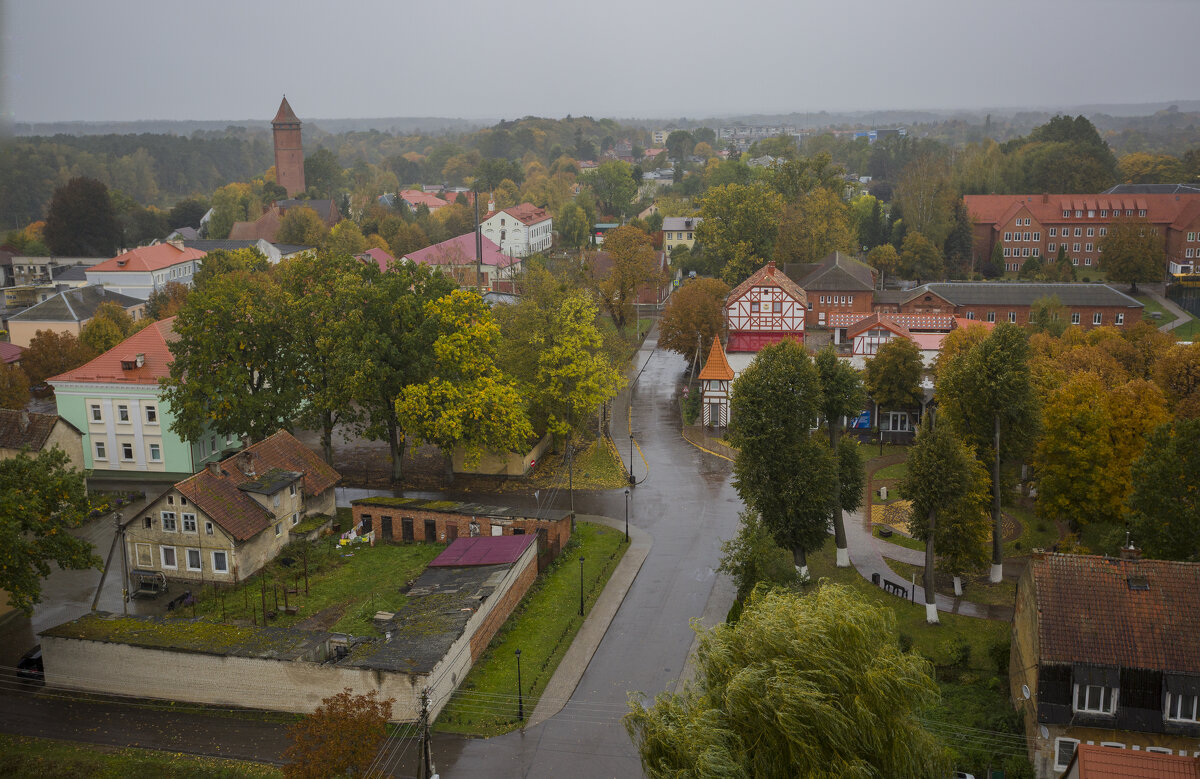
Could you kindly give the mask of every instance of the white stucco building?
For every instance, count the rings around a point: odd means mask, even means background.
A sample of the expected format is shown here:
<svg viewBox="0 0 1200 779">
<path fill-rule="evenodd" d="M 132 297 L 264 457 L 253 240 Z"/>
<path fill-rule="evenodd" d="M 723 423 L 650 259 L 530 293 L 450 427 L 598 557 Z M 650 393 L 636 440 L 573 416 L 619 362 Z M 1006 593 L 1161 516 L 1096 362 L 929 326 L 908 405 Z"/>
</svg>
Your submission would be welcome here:
<svg viewBox="0 0 1200 779">
<path fill-rule="evenodd" d="M 553 241 L 553 225 L 551 213 L 527 202 L 517 206 L 490 213 L 481 223 L 482 234 L 498 246 L 502 254 L 509 257 L 519 258 L 551 249 Z"/>
</svg>

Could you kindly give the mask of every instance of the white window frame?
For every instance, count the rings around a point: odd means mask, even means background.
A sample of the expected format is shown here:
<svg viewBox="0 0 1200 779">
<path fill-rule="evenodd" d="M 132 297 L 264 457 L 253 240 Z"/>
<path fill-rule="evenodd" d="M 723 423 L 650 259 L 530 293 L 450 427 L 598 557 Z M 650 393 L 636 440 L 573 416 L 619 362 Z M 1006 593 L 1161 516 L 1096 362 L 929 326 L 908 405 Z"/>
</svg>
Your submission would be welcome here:
<svg viewBox="0 0 1200 779">
<path fill-rule="evenodd" d="M 182 532 L 194 534 L 198 533 L 198 526 L 195 514 L 189 513 L 184 513 L 180 515 L 180 520 Z M 189 528 L 189 523 L 191 527 Z"/>
<path fill-rule="evenodd" d="M 132 442 L 120 442 L 121 450 L 121 461 L 130 462 L 134 461 L 134 451 Z"/>
<path fill-rule="evenodd" d="M 1049 227 L 1048 230 L 1048 237 L 1057 237 L 1057 227 Z"/>
<path fill-rule="evenodd" d="M 175 570 L 178 569 L 178 557 L 176 547 L 167 545 L 160 546 L 160 560 L 162 568 Z M 171 557 L 173 558 L 173 563 L 167 563 L 167 551 L 170 550 Z"/>
<path fill-rule="evenodd" d="M 1144 751 L 1150 753 L 1164 754 L 1173 755 L 1174 753 L 1173 749 L 1156 746 L 1147 746 Z"/>
<path fill-rule="evenodd" d="M 151 405 L 145 406 L 145 420 L 147 424 L 158 424 L 157 410 L 155 406 Z"/>
<path fill-rule="evenodd" d="M 293 527 L 299 523 L 299 512 L 293 512 L 292 517 L 292 521 L 291 523 Z"/>
<path fill-rule="evenodd" d="M 1074 311 L 1071 315 L 1071 325 L 1079 325 L 1081 321 L 1080 313 Z"/>
<path fill-rule="evenodd" d="M 175 512 L 169 511 L 160 511 L 160 522 L 163 532 L 178 532 L 178 526 Z"/>
<path fill-rule="evenodd" d="M 1125 744 L 1120 742 L 1101 741 L 1100 745 L 1104 747 L 1114 748 L 1125 749 Z"/>
<path fill-rule="evenodd" d="M 93 422 L 103 422 L 102 406 L 99 404 L 90 404 L 91 420 Z"/>
<path fill-rule="evenodd" d="M 295 482 L 289 486 L 289 494 L 294 497 L 297 493 L 297 488 Z"/>
<path fill-rule="evenodd" d="M 200 549 L 196 548 L 185 548 L 185 558 L 186 570 L 196 572 L 202 571 L 202 554 Z M 196 556 L 197 566 L 192 566 L 192 558 L 193 552 Z"/>
<path fill-rule="evenodd" d="M 1122 312 L 1116 314 L 1116 318 L 1115 325 L 1124 325 L 1124 313 Z"/>
<path fill-rule="evenodd" d="M 274 533 L 276 537 L 280 537 L 282 530 L 282 522 L 276 522 L 274 526 Z"/>
<path fill-rule="evenodd" d="M 94 458 L 98 460 L 103 460 L 107 461 L 106 449 L 105 442 L 101 440 L 94 441 Z"/>
<path fill-rule="evenodd" d="M 205 521 L 205 534 L 210 536 L 214 535 L 214 526 L 212 521 Z"/>
<path fill-rule="evenodd" d="M 1077 712 L 1105 715 L 1112 715 L 1116 709 L 1118 690 L 1114 688 L 1109 688 L 1103 685 L 1089 685 L 1074 684 L 1072 711 Z M 1098 690 L 1100 698 L 1099 706 L 1092 706 L 1092 689 Z M 1081 693 L 1083 697 L 1083 706 L 1080 705 Z M 1078 315 L 1073 314 L 1073 319 Z"/>
<path fill-rule="evenodd" d="M 118 404 L 117 409 L 117 421 L 121 424 L 129 424 L 131 421 L 128 405 L 124 404 Z"/>
<path fill-rule="evenodd" d="M 150 462 L 162 462 L 161 449 L 161 444 L 154 442 L 148 442 L 148 448 L 149 452 L 148 455 Z"/>
<path fill-rule="evenodd" d="M 1164 719 L 1173 722 L 1195 723 L 1200 721 L 1200 696 L 1171 694 L 1168 692 L 1166 704 L 1164 708 Z M 1181 716 L 1175 712 L 1181 708 L 1178 704 L 1181 699 L 1186 699 L 1191 698 L 1191 716 Z"/>
<path fill-rule="evenodd" d="M 1095 233 L 1095 228 L 1093 227 L 1088 227 L 1086 233 L 1087 237 L 1094 237 Z"/>
<path fill-rule="evenodd" d="M 215 550 L 211 553 L 212 567 L 212 572 L 218 574 L 229 574 L 228 552 L 224 550 Z M 217 564 L 218 557 L 222 562 L 222 566 Z"/>
<path fill-rule="evenodd" d="M 1011 323 L 1016 323 L 1016 311 L 1010 311 L 1008 315 L 1009 321 Z"/>
<path fill-rule="evenodd" d="M 987 313 L 986 320 L 988 322 L 996 322 L 996 316 L 994 311 L 990 311 Z"/>
<path fill-rule="evenodd" d="M 1078 739 L 1060 737 L 1055 739 L 1054 750 L 1054 764 L 1055 770 L 1060 771 L 1066 770 L 1080 742 Z M 1062 754 L 1062 744 L 1069 743 L 1072 745 L 1071 754 L 1067 756 L 1066 762 L 1060 762 Z"/>
</svg>

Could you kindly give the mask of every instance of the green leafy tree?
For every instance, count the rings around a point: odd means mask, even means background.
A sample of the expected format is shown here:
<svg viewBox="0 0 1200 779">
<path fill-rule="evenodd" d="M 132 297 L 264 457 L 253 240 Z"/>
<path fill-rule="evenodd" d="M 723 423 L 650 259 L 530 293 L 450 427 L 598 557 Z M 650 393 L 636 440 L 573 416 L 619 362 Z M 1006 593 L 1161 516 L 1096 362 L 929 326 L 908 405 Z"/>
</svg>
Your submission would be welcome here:
<svg viewBox="0 0 1200 779">
<path fill-rule="evenodd" d="M 342 188 L 345 175 L 345 171 L 338 161 L 336 156 L 331 150 L 321 147 L 312 154 L 306 157 L 304 161 L 304 173 L 307 190 L 311 197 L 326 199 L 331 199 Z"/>
<path fill-rule="evenodd" d="M 270 268 L 270 263 L 261 252 L 253 248 L 244 248 L 231 251 L 225 250 L 215 250 L 206 254 L 201 261 L 201 265 L 193 278 L 193 289 L 198 289 L 207 285 L 209 281 L 226 274 L 238 271 L 254 273 L 265 272 Z"/>
<path fill-rule="evenodd" d="M 766 258 L 773 257 L 783 199 L 779 194 L 762 185 L 727 184 L 710 189 L 699 201 L 702 221 L 697 228 L 696 237 L 705 254 L 712 257 L 723 280 L 732 286 L 738 284 L 762 265 Z"/>
<path fill-rule="evenodd" d="M 0 362 L 0 408 L 9 409 L 23 409 L 30 400 L 29 380 L 24 371 L 16 364 Z"/>
<path fill-rule="evenodd" d="M 330 231 L 324 222 L 314 210 L 306 206 L 288 209 L 281 220 L 279 229 L 276 235 L 276 241 L 280 243 L 308 246 L 315 246 L 322 245 L 330 235 Z"/>
<path fill-rule="evenodd" d="M 199 230 L 201 220 L 210 207 L 207 201 L 201 198 L 185 198 L 177 203 L 167 212 L 167 221 L 171 230 L 183 227 L 191 227 Z"/>
<path fill-rule="evenodd" d="M 92 318 L 81 328 L 80 341 L 97 353 L 103 353 L 119 344 L 135 330 L 135 324 L 126 310 L 115 302 L 107 301 L 98 306 Z"/>
<path fill-rule="evenodd" d="M 785 208 L 782 214 L 775 250 L 775 258 L 781 262 L 816 263 L 834 251 L 849 253 L 854 251 L 857 238 L 849 208 L 839 195 L 828 189 L 819 187 L 800 198 L 798 202 Z"/>
<path fill-rule="evenodd" d="M 1002 578 L 1003 551 L 1000 502 L 1001 490 L 1001 461 L 1019 462 L 1030 453 L 1040 425 L 1040 412 L 1030 373 L 1028 337 L 1024 330 L 1015 325 L 1000 322 L 985 339 L 947 361 L 939 363 L 937 382 L 938 401 L 948 423 L 971 447 L 981 463 L 992 462 L 993 519 L 993 550 L 990 580 L 997 584 Z"/>
<path fill-rule="evenodd" d="M 630 164 L 614 160 L 610 160 L 600 164 L 598 168 L 583 179 L 589 184 L 605 214 L 619 217 L 628 215 L 634 198 L 637 192 L 637 185 L 632 176 Z"/>
<path fill-rule="evenodd" d="M 876 355 L 865 363 L 863 381 L 867 392 L 876 405 L 876 417 L 878 421 L 880 409 L 895 410 L 905 410 L 920 406 L 923 399 L 920 383 L 924 367 L 919 348 L 911 341 L 905 338 L 895 338 L 880 346 Z"/>
<path fill-rule="evenodd" d="M 949 164 L 942 154 L 931 152 L 922 152 L 915 156 L 904 168 L 896 188 L 896 203 L 903 210 L 908 232 L 917 232 L 926 237 L 940 255 L 939 249 L 953 229 L 955 201 L 962 202 L 956 196 L 951 184 Z"/>
<path fill-rule="evenodd" d="M 1061 336 L 1069 326 L 1067 318 L 1068 310 L 1057 295 L 1037 299 L 1031 304 L 1029 326 L 1032 332 L 1046 333 L 1055 337 Z"/>
<path fill-rule="evenodd" d="M 964 278 L 968 272 L 973 270 L 974 244 L 973 221 L 962 197 L 954 200 L 953 221 L 950 232 L 945 241 L 944 253 L 948 267 L 954 270 L 954 278 Z"/>
<path fill-rule="evenodd" d="M 426 306 L 439 334 L 433 345 L 434 358 L 433 377 L 425 383 L 405 386 L 396 402 L 396 412 L 401 426 L 416 438 L 439 447 L 449 460 L 454 449 L 462 446 L 468 466 L 477 464 L 485 451 L 506 451 L 522 449 L 533 435 L 520 393 L 496 365 L 499 330 L 486 303 L 475 293 L 457 290 Z"/>
<path fill-rule="evenodd" d="M 399 264 L 382 273 L 368 265 L 362 306 L 365 327 L 358 340 L 357 350 L 361 357 L 362 380 L 356 384 L 357 394 L 355 401 L 363 413 L 358 421 L 358 432 L 370 440 L 387 441 L 391 460 L 391 478 L 394 483 L 403 480 L 403 456 L 410 436 L 402 426 L 396 410 L 396 399 L 405 387 L 429 381 L 433 371 L 433 344 L 438 335 L 436 325 L 430 316 L 430 303 L 449 294 L 457 285 L 440 272 L 421 265 Z"/>
<path fill-rule="evenodd" d="M 682 162 L 687 156 L 691 155 L 696 141 L 690 132 L 683 130 L 674 130 L 667 136 L 666 143 L 666 147 L 670 158 Z"/>
<path fill-rule="evenodd" d="M 867 264 L 880 272 L 880 284 L 882 288 L 886 274 L 896 275 L 901 266 L 901 259 L 899 254 L 890 243 L 884 243 L 871 249 L 866 258 Z"/>
<path fill-rule="evenodd" d="M 72 334 L 48 330 L 37 330 L 22 359 L 22 365 L 32 384 L 38 384 L 49 378 L 81 366 L 97 356 L 96 352 Z"/>
<path fill-rule="evenodd" d="M 731 539 L 721 543 L 722 556 L 718 571 L 730 575 L 737 589 L 737 600 L 743 602 L 760 582 L 764 582 L 770 585 L 788 586 L 796 582 L 797 576 L 789 552 L 777 545 L 769 530 L 754 511 L 741 512 L 737 534 Z"/>
<path fill-rule="evenodd" d="M 727 284 L 717 279 L 705 278 L 695 278 L 684 282 L 669 298 L 659 324 L 659 347 L 680 353 L 691 362 L 698 358 L 703 360 L 714 339 L 723 339 L 726 331 L 725 300 L 730 290 Z"/>
<path fill-rule="evenodd" d="M 935 582 L 935 552 L 951 554 L 957 594 L 961 594 L 960 576 L 962 569 L 971 563 L 982 564 L 986 559 L 984 546 L 989 525 L 986 510 L 986 474 L 972 452 L 947 425 L 934 425 L 933 414 L 928 414 L 923 421 L 907 460 L 907 470 L 898 489 L 912 504 L 909 525 L 915 537 L 925 542 L 925 567 L 923 585 L 925 594 L 927 623 L 938 624 Z"/>
<path fill-rule="evenodd" d="M 1156 282 L 1163 278 L 1166 268 L 1165 243 L 1157 228 L 1144 219 L 1122 218 L 1109 224 L 1107 235 L 1101 238 L 1099 244 L 1103 266 L 1109 281 L 1130 284 L 1132 291 L 1136 295 L 1138 282 Z"/>
<path fill-rule="evenodd" d="M 579 249 L 586 245 L 589 239 L 591 227 L 585 211 L 579 206 L 573 203 L 568 203 L 562 207 L 554 222 L 561 242 L 566 248 Z"/>
<path fill-rule="evenodd" d="M 838 567 L 849 567 L 850 563 L 847 544 L 843 512 L 856 510 L 861 502 L 865 474 L 854 473 L 854 465 L 862 471 L 862 463 L 857 459 L 857 449 L 851 448 L 843 450 L 838 441 L 846 417 L 858 415 L 866 398 L 860 374 L 851 366 L 838 358 L 833 346 L 829 344 L 818 353 L 814 361 L 821 390 L 819 413 L 826 427 L 829 438 L 830 450 L 838 453 L 839 463 L 833 514 Z M 842 485 L 844 475 L 848 483 Z M 843 474 L 843 467 L 849 471 Z"/>
<path fill-rule="evenodd" d="M 610 270 L 601 278 L 599 271 L 593 271 L 594 284 L 602 307 L 608 313 L 619 330 L 624 330 L 633 315 L 633 305 L 637 298 L 638 290 L 645 285 L 663 282 L 657 254 L 653 249 L 650 237 L 644 232 L 630 225 L 624 225 L 609 232 L 605 238 L 604 250 L 612 261 Z"/>
<path fill-rule="evenodd" d="M 377 689 L 357 696 L 347 687 L 343 692 L 325 698 L 314 712 L 289 727 L 288 732 L 291 742 L 284 754 L 288 761 L 282 768 L 284 776 L 290 779 L 325 779 L 330 776 L 367 775 L 387 737 L 387 726 L 391 716 L 394 699 L 379 700 Z"/>
<path fill-rule="evenodd" d="M 214 192 L 212 200 L 213 213 L 208 223 L 206 232 L 208 238 L 217 239 L 227 238 L 235 222 L 249 220 L 253 214 L 256 219 L 261 210 L 261 201 L 255 196 L 248 184 L 232 183 L 221 187 Z"/>
<path fill-rule="evenodd" d="M 33 456 L 23 452 L 11 458 L 0 460 L 0 588 L 8 594 L 9 603 L 27 616 L 32 614 L 33 606 L 40 601 L 41 581 L 51 573 L 50 561 L 65 569 L 80 570 L 100 566 L 100 561 L 92 552 L 92 545 L 84 539 L 73 536 L 69 530 L 83 523 L 90 508 L 82 474 L 70 468 L 68 456 L 57 446 Z"/>
<path fill-rule="evenodd" d="M 730 440 L 739 451 L 734 466 L 734 485 L 747 508 L 757 512 L 779 546 L 792 551 L 794 563 L 802 580 L 807 578 L 807 554 L 822 547 L 833 515 L 832 497 L 837 494 L 837 466 L 830 448 L 811 434 L 817 419 L 821 398 L 820 380 L 815 365 L 798 343 L 789 339 L 761 349 L 756 359 L 734 382 L 731 403 Z"/>
<path fill-rule="evenodd" d="M 217 276 L 191 293 L 172 325 L 178 338 L 169 345 L 173 357 L 169 376 L 161 380 L 163 398 L 176 414 L 171 430 L 186 441 L 196 441 L 210 428 L 223 436 L 247 436 L 253 441 L 260 441 L 281 428 L 288 428 L 301 400 L 299 369 L 289 311 L 294 302 L 269 273 L 233 271 Z"/>
<path fill-rule="evenodd" d="M 919 232 L 911 231 L 905 235 L 900 253 L 901 272 L 904 277 L 921 281 L 937 280 L 945 275 L 945 267 L 943 255 L 932 242 Z"/>
<path fill-rule="evenodd" d="M 721 624 L 701 634 L 696 657 L 697 683 L 679 693 L 664 693 L 648 708 L 634 695 L 624 725 L 637 746 L 645 774 L 652 779 L 698 779 L 702 777 L 902 777 L 940 779 L 948 772 L 948 753 L 922 723 L 922 716 L 939 698 L 929 662 L 917 654 L 900 651 L 893 611 L 869 604 L 847 587 L 826 584 L 809 597 L 782 590 L 758 591 L 751 596 L 736 624 Z"/>
<path fill-rule="evenodd" d="M 367 241 L 358 225 L 350 219 L 344 219 L 330 230 L 323 243 L 324 250 L 331 255 L 345 255 L 352 256 L 363 253 L 367 248 Z"/>
<path fill-rule="evenodd" d="M 150 294 L 146 307 L 146 318 L 151 321 L 156 321 L 168 318 L 175 315 L 186 299 L 191 288 L 179 282 L 170 281 Z"/>
<path fill-rule="evenodd" d="M 1178 417 L 1187 419 L 1200 418 L 1200 343 L 1174 345 L 1154 362 L 1153 370 L 1154 380 L 1162 389 L 1174 414 Z"/>
<path fill-rule="evenodd" d="M 1143 549 L 1148 557 L 1193 562 L 1200 562 L 1200 419 L 1180 419 L 1159 427 L 1152 433 L 1142 454 L 1132 467 L 1132 491 L 1129 501 L 1129 525 L 1132 541 Z"/>
<path fill-rule="evenodd" d="M 115 254 L 122 244 L 122 231 L 107 188 L 104 183 L 92 178 L 76 177 L 56 189 L 49 205 L 44 232 L 45 242 L 51 253 L 62 256 L 108 257 Z"/>
</svg>

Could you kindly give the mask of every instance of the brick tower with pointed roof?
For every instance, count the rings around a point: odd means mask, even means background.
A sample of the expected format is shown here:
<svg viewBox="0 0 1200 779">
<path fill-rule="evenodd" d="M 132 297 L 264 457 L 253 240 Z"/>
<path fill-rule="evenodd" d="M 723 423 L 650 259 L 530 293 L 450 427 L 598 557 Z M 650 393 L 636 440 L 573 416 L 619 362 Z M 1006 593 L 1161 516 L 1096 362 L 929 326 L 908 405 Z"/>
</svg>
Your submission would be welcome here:
<svg viewBox="0 0 1200 779">
<path fill-rule="evenodd" d="M 288 198 L 293 198 L 305 191 L 304 160 L 301 133 L 301 122 L 295 114 L 284 96 L 277 113 L 272 122 L 275 156 L 275 164 L 277 183 L 286 189 Z"/>
</svg>

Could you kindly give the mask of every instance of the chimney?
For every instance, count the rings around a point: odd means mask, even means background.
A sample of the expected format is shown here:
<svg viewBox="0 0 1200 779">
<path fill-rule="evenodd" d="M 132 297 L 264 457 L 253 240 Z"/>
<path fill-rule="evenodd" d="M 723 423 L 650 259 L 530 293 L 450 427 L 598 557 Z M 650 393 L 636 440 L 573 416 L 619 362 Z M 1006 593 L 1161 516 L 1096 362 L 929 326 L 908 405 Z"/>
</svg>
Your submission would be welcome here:
<svg viewBox="0 0 1200 779">
<path fill-rule="evenodd" d="M 144 353 L 138 353 L 136 356 L 136 367 L 143 367 L 145 361 L 145 357 Z"/>
<path fill-rule="evenodd" d="M 1129 533 L 1127 531 L 1127 541 L 1126 545 L 1122 547 L 1119 553 L 1119 559 L 1127 561 L 1136 561 L 1140 559 L 1141 550 L 1135 547 L 1129 537 Z"/>
<path fill-rule="evenodd" d="M 207 470 L 211 475 L 219 477 L 221 473 L 220 463 L 215 461 L 207 463 Z"/>
<path fill-rule="evenodd" d="M 243 451 L 237 455 L 237 464 L 239 469 L 248 477 L 255 478 L 256 474 L 253 462 L 253 453 L 247 451 Z"/>
<path fill-rule="evenodd" d="M 488 213 L 493 213 L 495 210 L 495 202 L 493 197 L 489 196 L 488 207 Z"/>
<path fill-rule="evenodd" d="M 26 432 L 28 428 L 30 423 L 30 419 L 29 415 L 27 411 L 22 410 L 19 419 L 19 427 L 22 432 Z"/>
<path fill-rule="evenodd" d="M 1043 193 L 1042 200 L 1043 204 L 1048 204 L 1049 200 L 1049 194 L 1047 193 Z"/>
<path fill-rule="evenodd" d="M 184 249 L 183 241 L 180 239 L 177 239 L 166 242 L 171 246 L 181 251 Z"/>
<path fill-rule="evenodd" d="M 776 267 L 775 262 L 772 260 L 767 263 L 766 270 L 766 276 L 774 276 L 775 271 Z"/>
</svg>

